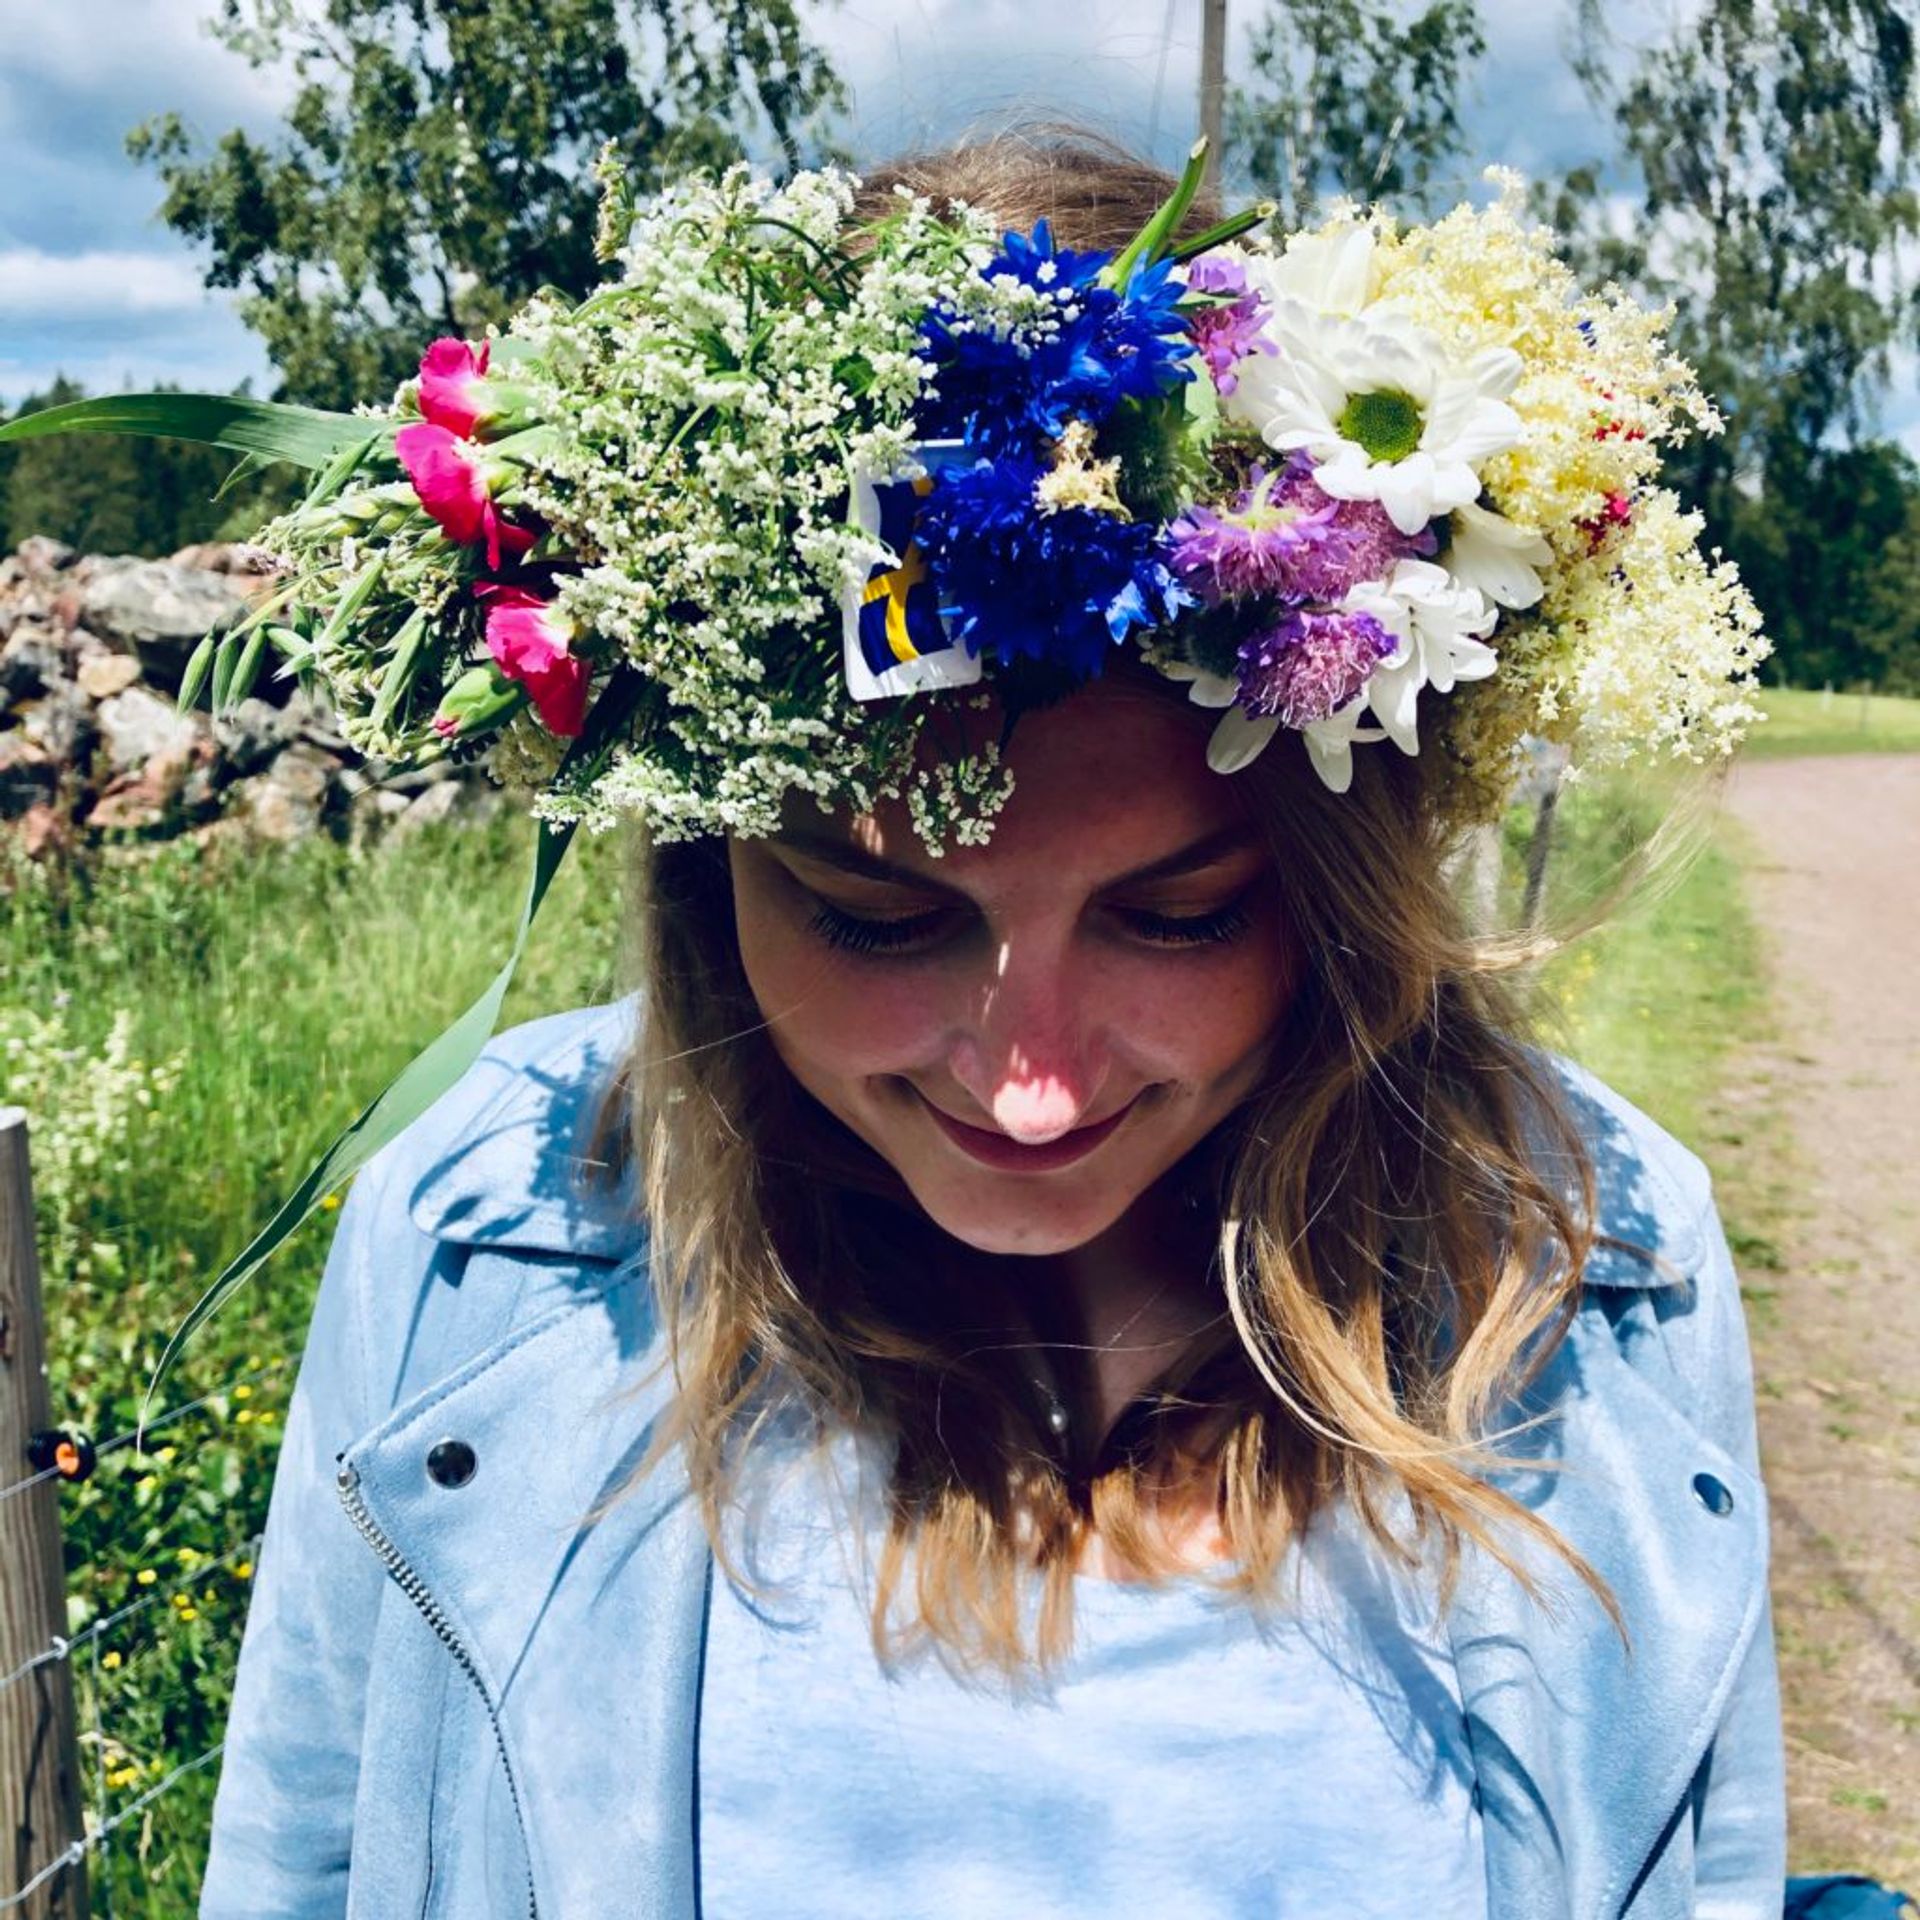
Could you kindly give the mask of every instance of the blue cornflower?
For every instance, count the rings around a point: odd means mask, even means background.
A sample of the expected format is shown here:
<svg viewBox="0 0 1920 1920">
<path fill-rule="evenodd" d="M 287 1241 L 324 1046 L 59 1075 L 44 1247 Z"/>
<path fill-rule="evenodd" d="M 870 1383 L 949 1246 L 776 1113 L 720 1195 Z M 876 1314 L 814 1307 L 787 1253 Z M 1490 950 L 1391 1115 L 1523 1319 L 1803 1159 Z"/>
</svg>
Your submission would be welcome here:
<svg viewBox="0 0 1920 1920">
<path fill-rule="evenodd" d="M 1098 425 L 1124 400 L 1163 393 L 1192 377 L 1193 341 L 1177 306 L 1186 289 L 1171 277 L 1171 260 L 1138 268 L 1124 294 L 1096 283 L 1112 253 L 1056 251 L 1047 221 L 1041 220 L 1029 239 L 1010 231 L 984 275 L 1012 274 L 1026 284 L 1049 289 L 1062 309 L 1071 311 L 1051 337 L 1035 342 L 1014 341 L 989 332 L 953 331 L 953 311 L 935 305 L 922 323 L 923 348 L 936 367 L 936 390 L 921 406 L 918 425 L 924 438 L 963 439 L 992 454 L 1030 448 L 1040 439 L 1056 439 L 1073 417 Z"/>
<path fill-rule="evenodd" d="M 1082 506 L 1040 511 L 1033 491 L 1045 468 L 1032 454 L 1018 453 L 940 472 L 915 521 L 915 540 L 927 556 L 949 632 L 976 655 L 989 647 L 1000 660 L 1023 657 L 1044 661 L 1082 679 L 1100 672 L 1108 652 L 1136 627 L 1160 625 L 1191 600 L 1167 566 L 1162 533 L 1157 526 Z"/>
<path fill-rule="evenodd" d="M 1049 219 L 1037 220 L 1030 238 L 1010 230 L 1003 233 L 1001 251 L 983 270 L 988 279 L 1009 273 L 1031 286 L 1060 289 L 1072 293 L 1090 287 L 1114 255 L 1112 250 L 1072 251 L 1055 247 Z"/>
</svg>

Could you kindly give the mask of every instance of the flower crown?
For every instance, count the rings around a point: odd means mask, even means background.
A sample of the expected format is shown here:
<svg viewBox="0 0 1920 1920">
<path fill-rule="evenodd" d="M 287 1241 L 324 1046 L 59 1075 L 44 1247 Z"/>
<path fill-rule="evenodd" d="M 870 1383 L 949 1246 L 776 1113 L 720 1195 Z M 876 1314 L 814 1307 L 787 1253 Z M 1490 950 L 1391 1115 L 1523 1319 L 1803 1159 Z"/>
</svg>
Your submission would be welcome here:
<svg viewBox="0 0 1920 1920">
<path fill-rule="evenodd" d="M 1133 244 L 1114 252 L 1063 249 L 1044 220 L 1024 235 L 899 189 L 884 218 L 850 227 L 858 180 L 826 169 L 774 186 L 742 165 L 635 204 L 605 159 L 600 253 L 620 274 L 581 305 L 542 295 L 484 343 L 437 340 L 365 445 L 260 537 L 291 569 L 273 637 L 293 669 L 326 682 L 356 748 L 395 760 L 478 754 L 552 824 L 642 816 L 658 839 L 771 832 L 790 790 L 864 807 L 903 794 L 927 846 L 985 841 L 1010 783 L 996 749 L 917 755 L 928 715 L 981 680 L 986 660 L 1013 711 L 1086 680 L 1126 643 L 1220 714 L 1208 758 L 1229 774 L 1291 730 L 1330 789 L 1347 790 L 1358 745 L 1439 746 L 1446 804 L 1462 818 L 1492 818 L 1525 768 L 1527 736 L 1562 742 L 1589 768 L 1645 751 L 1698 760 L 1730 751 L 1754 716 L 1752 669 L 1768 648 L 1732 565 L 1698 552 L 1699 519 L 1655 483 L 1661 443 L 1720 422 L 1651 314 L 1616 288 L 1587 295 L 1521 212 L 1521 180 L 1491 168 L 1500 198 L 1420 228 L 1349 210 L 1277 247 L 1251 233 L 1265 208 L 1176 242 L 1199 181 L 1199 155 Z"/>
<path fill-rule="evenodd" d="M 1440 804 L 1462 822 L 1497 816 L 1526 766 L 1529 735 L 1567 746 L 1575 772 L 1646 753 L 1700 760 L 1729 752 L 1754 718 L 1752 668 L 1769 650 L 1733 566 L 1697 550 L 1701 522 L 1656 482 L 1660 445 L 1721 423 L 1651 314 L 1616 288 L 1585 294 L 1521 211 L 1522 182 L 1496 169 L 1497 201 L 1404 230 L 1382 211 L 1346 211 L 1277 247 L 1255 236 L 1264 208 L 1179 239 L 1201 178 L 1198 146 L 1174 192 L 1127 247 L 1086 253 L 898 189 L 884 217 L 855 222 L 857 180 L 829 169 L 773 186 L 740 166 L 635 203 L 605 156 L 599 252 L 620 274 L 582 303 L 542 294 L 486 341 L 437 340 L 390 407 L 335 414 L 220 395 L 144 394 L 75 402 L 0 425 L 0 442 L 74 430 L 170 434 L 299 465 L 316 475 L 302 503 L 257 536 L 285 569 L 244 623 L 201 643 L 180 690 L 183 709 L 208 685 L 216 713 L 246 696 L 270 641 L 288 673 L 326 686 L 350 745 L 388 762 L 481 757 L 498 780 L 534 790 L 534 867 L 512 952 L 488 988 L 343 1131 L 172 1335 L 148 1398 L 193 1333 L 320 1203 L 461 1077 L 492 1032 L 534 918 L 574 831 L 638 814 L 658 840 L 773 831 L 790 792 L 864 808 L 901 796 L 926 847 L 985 842 L 1010 784 L 996 744 L 924 754 L 921 731 L 953 702 L 1003 701 L 1006 721 L 1086 680 L 1125 644 L 1219 715 L 1208 758 L 1228 775 L 1292 732 L 1329 788 L 1347 790 L 1360 745 L 1433 755 Z"/>
</svg>

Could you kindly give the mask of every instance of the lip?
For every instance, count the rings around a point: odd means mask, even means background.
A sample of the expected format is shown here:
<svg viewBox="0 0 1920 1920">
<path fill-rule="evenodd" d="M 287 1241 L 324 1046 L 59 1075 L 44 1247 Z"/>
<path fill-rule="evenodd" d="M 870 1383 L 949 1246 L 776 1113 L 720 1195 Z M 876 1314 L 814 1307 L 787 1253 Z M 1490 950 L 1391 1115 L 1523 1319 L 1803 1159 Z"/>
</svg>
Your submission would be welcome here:
<svg viewBox="0 0 1920 1920">
<path fill-rule="evenodd" d="M 918 1095 L 929 1114 L 945 1135 L 973 1160 L 994 1170 L 1037 1173 L 1071 1165 L 1091 1154 L 1119 1128 L 1141 1098 L 1138 1093 L 1125 1106 L 1101 1122 L 1077 1128 L 1051 1142 L 1027 1146 L 1002 1132 L 971 1126 L 954 1118 Z"/>
</svg>

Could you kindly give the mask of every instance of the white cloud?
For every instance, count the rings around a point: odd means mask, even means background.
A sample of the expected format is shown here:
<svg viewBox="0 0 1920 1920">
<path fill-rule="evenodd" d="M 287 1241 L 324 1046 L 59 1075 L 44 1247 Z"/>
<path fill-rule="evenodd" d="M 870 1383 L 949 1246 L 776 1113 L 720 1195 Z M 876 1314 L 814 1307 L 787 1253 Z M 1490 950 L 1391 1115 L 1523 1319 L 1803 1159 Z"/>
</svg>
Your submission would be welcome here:
<svg viewBox="0 0 1920 1920">
<path fill-rule="evenodd" d="M 60 256 L 31 247 L 0 248 L 0 312 L 13 322 L 70 315 L 146 314 L 196 308 L 214 303 L 191 259 L 183 251 L 155 252 L 103 250 Z"/>
</svg>

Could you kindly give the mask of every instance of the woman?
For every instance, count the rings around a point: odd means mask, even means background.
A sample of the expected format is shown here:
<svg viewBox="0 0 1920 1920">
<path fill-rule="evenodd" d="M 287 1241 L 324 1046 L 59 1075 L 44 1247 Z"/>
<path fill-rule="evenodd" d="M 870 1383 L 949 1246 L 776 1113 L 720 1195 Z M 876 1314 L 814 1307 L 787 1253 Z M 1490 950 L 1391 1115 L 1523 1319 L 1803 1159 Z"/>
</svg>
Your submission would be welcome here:
<svg viewBox="0 0 1920 1920">
<path fill-rule="evenodd" d="M 643 837 L 633 856 L 645 964 L 635 1000 L 516 1028 L 353 1186 L 321 1286 L 276 1483 L 228 1736 L 202 1915 L 1057 1913 L 1631 1916 L 1778 1914 L 1785 1792 L 1749 1362 L 1738 1287 L 1701 1162 L 1605 1086 L 1535 1047 L 1450 890 L 1464 756 L 1288 738 L 1243 702 L 1226 752 L 1205 679 L 1120 653 L 1063 686 L 1007 673 L 946 704 L 912 749 L 923 782 L 879 794 L 787 792 L 763 830 Z M 903 182 L 1085 250 L 1122 249 L 1173 183 L 1094 150 L 1003 141 L 912 165 Z M 1004 773 L 990 835 L 929 840 L 925 797 L 947 766 Z M 1055 472 L 1097 488 L 1099 469 L 1054 421 Z M 939 485 L 914 537 L 942 554 Z"/>
</svg>

